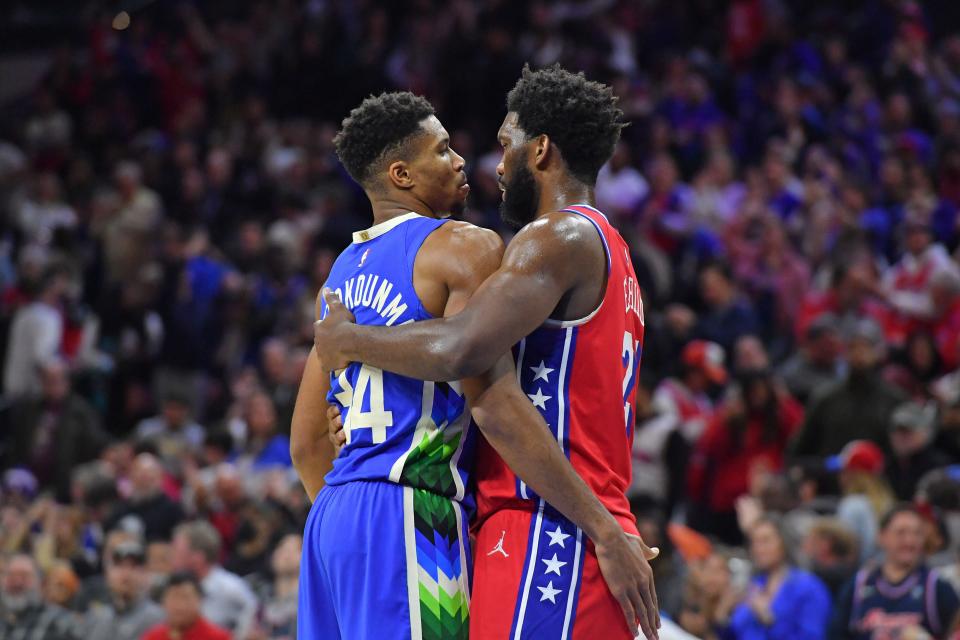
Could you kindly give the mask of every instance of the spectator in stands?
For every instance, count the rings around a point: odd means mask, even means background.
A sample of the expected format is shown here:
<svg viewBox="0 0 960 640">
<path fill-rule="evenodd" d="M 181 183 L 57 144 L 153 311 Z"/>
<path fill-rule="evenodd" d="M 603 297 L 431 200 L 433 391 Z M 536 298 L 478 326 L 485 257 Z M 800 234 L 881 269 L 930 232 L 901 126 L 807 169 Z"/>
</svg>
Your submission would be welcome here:
<svg viewBox="0 0 960 640">
<path fill-rule="evenodd" d="M 204 617 L 215 624 L 224 628 L 239 638 L 245 638 L 252 629 L 258 606 L 257 599 L 248 585 L 238 576 L 227 571 L 220 566 L 221 542 L 219 534 L 209 523 L 202 521 L 192 521 L 179 526 L 174 533 L 172 545 L 174 570 L 179 571 L 189 571 L 198 578 L 202 587 L 202 607 Z"/>
<path fill-rule="evenodd" d="M 881 371 L 885 380 L 898 387 L 910 397 L 922 401 L 930 396 L 931 386 L 943 372 L 942 362 L 932 335 L 924 330 L 918 330 L 907 335 L 902 353 Z"/>
<path fill-rule="evenodd" d="M 890 440 L 893 453 L 890 463 L 887 467 L 887 475 L 897 500 L 908 501 L 914 499 L 918 483 L 924 474 L 931 470 L 948 465 L 951 461 L 946 455 L 934 448 L 933 443 L 937 422 L 937 409 L 933 403 L 922 403 L 911 401 L 897 407 L 891 418 L 890 431 Z"/>
<path fill-rule="evenodd" d="M 51 243 L 55 233 L 61 230 L 73 231 L 78 223 L 77 215 L 73 208 L 63 201 L 60 182 L 54 172 L 43 172 L 36 178 L 32 194 L 20 202 L 14 212 L 16 226 L 23 235 L 25 242 L 46 245 Z"/>
<path fill-rule="evenodd" d="M 683 496 L 686 482 L 686 471 L 690 452 L 707 427 L 713 412 L 713 403 L 708 392 L 726 383 L 728 375 L 723 363 L 724 355 L 722 348 L 714 343 L 695 340 L 687 344 L 681 353 L 681 375 L 676 378 L 667 378 L 660 383 L 641 415 L 639 398 L 637 415 L 638 425 L 633 444 L 635 465 L 634 486 L 638 494 L 649 495 L 671 513 Z M 638 398 L 647 392 L 638 390 Z"/>
<path fill-rule="evenodd" d="M 691 506 L 690 521 L 695 528 L 715 534 L 727 543 L 736 544 L 742 535 L 736 519 L 735 505 L 737 498 L 747 493 L 749 476 L 761 468 L 775 472 L 782 468 L 785 447 L 798 428 L 803 414 L 802 408 L 794 399 L 777 391 L 769 370 L 740 373 L 737 386 L 716 412 L 707 430 L 695 447 L 689 471 L 689 483 Z"/>
<path fill-rule="evenodd" d="M 650 236 L 653 244 L 670 256 L 676 258 L 683 254 L 680 250 L 691 231 L 693 196 L 692 189 L 681 181 L 676 161 L 668 153 L 659 153 L 652 158 L 648 164 L 646 174 L 650 188 L 646 198 L 640 208 L 639 221 L 640 229 Z"/>
<path fill-rule="evenodd" d="M 190 452 L 199 451 L 203 444 L 206 434 L 204 427 L 192 419 L 191 398 L 185 390 L 173 388 L 167 390 L 161 402 L 161 410 L 159 415 L 142 420 L 136 427 L 135 436 L 138 440 L 152 442 L 163 460 L 173 462 Z"/>
<path fill-rule="evenodd" d="M 735 342 L 740 336 L 757 333 L 759 328 L 754 311 L 748 300 L 739 294 L 730 267 L 718 262 L 709 264 L 702 269 L 699 276 L 700 294 L 706 308 L 695 329 L 697 337 L 718 343 L 727 353 L 733 353 Z"/>
<path fill-rule="evenodd" d="M 931 291 L 931 298 L 934 310 L 934 318 L 932 331 L 940 357 L 947 371 L 960 368 L 960 266 L 955 265 L 951 268 L 942 270 L 933 276 L 930 283 Z"/>
<path fill-rule="evenodd" d="M 613 220 L 626 222 L 633 218 L 635 213 L 649 192 L 649 185 L 641 173 L 632 165 L 630 147 L 626 142 L 622 141 L 617 144 L 611 159 L 601 170 L 597 178 L 596 193 L 598 206 L 608 214 Z"/>
<path fill-rule="evenodd" d="M 77 609 L 81 611 L 86 611 L 92 608 L 105 607 L 111 606 L 112 598 L 111 591 L 106 576 L 113 562 L 114 551 L 121 546 L 142 545 L 141 536 L 133 532 L 117 528 L 109 531 L 104 537 L 100 551 L 100 572 L 88 577 L 81 586 L 81 590 L 78 596 Z"/>
<path fill-rule="evenodd" d="M 296 636 L 297 604 L 302 538 L 299 534 L 291 534 L 284 537 L 273 552 L 270 564 L 272 580 L 263 584 L 258 594 L 262 605 L 259 617 L 258 627 L 270 638 L 287 637 L 292 638 Z"/>
<path fill-rule="evenodd" d="M 291 380 L 290 371 L 293 354 L 287 343 L 280 339 L 273 338 L 265 341 L 261 348 L 261 363 L 265 385 L 265 390 L 273 401 L 278 418 L 281 433 L 289 436 L 289 427 L 292 416 L 294 402 L 300 378 L 300 374 Z"/>
<path fill-rule="evenodd" d="M 17 554 L 12 556 L 3 563 L 0 575 L 0 638 L 42 638 L 46 640 L 78 640 L 82 637 L 73 626 L 71 617 L 66 610 L 43 601 L 40 588 L 41 582 L 40 570 L 30 556 L 23 554 Z"/>
<path fill-rule="evenodd" d="M 278 466 L 288 468 L 293 465 L 289 454 L 290 446 L 288 437 L 280 433 L 275 406 L 269 396 L 262 392 L 257 392 L 248 400 L 245 412 L 246 443 L 238 461 L 241 465 L 248 464 L 255 470 L 262 470 Z"/>
<path fill-rule="evenodd" d="M 802 427 L 790 447 L 794 456 L 825 456 L 837 453 L 848 443 L 857 438 L 870 440 L 882 447 L 888 447 L 887 435 L 890 416 L 895 406 L 904 400 L 903 394 L 880 379 L 877 368 L 883 357 L 883 337 L 879 327 L 871 320 L 862 320 L 857 324 L 847 343 L 849 371 L 844 381 L 815 396 L 811 401 Z"/>
<path fill-rule="evenodd" d="M 230 640 L 233 636 L 227 631 L 213 624 L 201 614 L 201 603 L 204 596 L 204 591 L 196 577 L 188 572 L 177 572 L 170 577 L 163 588 L 162 601 L 166 614 L 166 622 L 154 627 L 143 636 L 143 640 Z M 237 635 L 240 639 L 245 637 Z"/>
<path fill-rule="evenodd" d="M 68 561 L 58 560 L 47 570 L 44 582 L 43 597 L 49 603 L 68 610 L 77 611 L 77 597 L 80 587 L 80 580 Z"/>
<path fill-rule="evenodd" d="M 785 349 L 789 344 L 788 338 L 810 281 L 810 268 L 805 259 L 796 252 L 789 241 L 783 222 L 775 216 L 766 215 L 757 217 L 744 216 L 726 230 L 727 245 L 735 256 L 732 262 L 736 279 L 756 304 L 757 326 L 766 341 Z"/>
<path fill-rule="evenodd" d="M 738 372 L 765 370 L 771 368 L 771 360 L 762 341 L 758 336 L 751 334 L 747 334 L 738 338 L 734 346 L 733 361 L 733 371 Z"/>
<path fill-rule="evenodd" d="M 149 247 L 160 221 L 162 212 L 161 202 L 156 192 L 144 185 L 142 167 L 136 162 L 125 160 L 118 163 L 113 171 L 117 197 L 116 208 L 109 212 L 107 220 L 100 221 L 107 271 L 107 281 L 112 282 L 122 281 L 127 274 L 135 274 L 144 265 L 151 254 Z"/>
<path fill-rule="evenodd" d="M 91 608 L 86 617 L 84 631 L 84 640 L 139 640 L 143 634 L 163 619 L 163 610 L 146 596 L 147 578 L 145 567 L 145 551 L 139 543 L 129 542 L 118 545 L 112 552 L 111 563 L 106 569 L 106 578 L 112 600 L 104 606 Z"/>
<path fill-rule="evenodd" d="M 14 317 L 10 329 L 4 366 L 3 391 L 10 396 L 39 396 L 41 392 L 40 368 L 60 353 L 64 330 L 64 324 L 61 312 L 61 303 L 68 285 L 69 272 L 60 266 L 50 266 L 44 274 L 34 300 L 20 309 Z"/>
<path fill-rule="evenodd" d="M 183 507 L 164 492 L 164 470 L 157 458 L 150 453 L 142 453 L 136 457 L 131 474 L 131 493 L 129 498 L 120 504 L 108 522 L 108 529 L 129 519 L 134 521 L 146 540 L 169 539 L 174 529 L 184 518 Z"/>
<path fill-rule="evenodd" d="M 728 627 L 731 613 L 742 595 L 732 582 L 732 577 L 728 557 L 720 553 L 713 553 L 704 559 L 692 563 L 686 590 L 678 617 L 678 621 L 685 630 L 705 640 L 714 640 Z"/>
<path fill-rule="evenodd" d="M 840 454 L 827 458 L 826 465 L 828 469 L 839 472 L 839 485 L 843 497 L 837 505 L 836 514 L 838 519 L 858 536 L 860 543 L 861 560 L 865 561 L 875 555 L 879 521 L 894 504 L 894 497 L 884 475 L 885 459 L 883 452 L 875 443 L 864 440 L 854 440 L 844 447 Z"/>
<path fill-rule="evenodd" d="M 931 296 L 932 280 L 940 271 L 952 269 L 950 258 L 943 246 L 935 242 L 929 223 L 918 218 L 908 218 L 904 224 L 904 242 L 906 251 L 900 261 L 891 267 L 886 273 L 878 291 L 901 317 L 900 324 L 907 330 L 917 322 L 929 321 L 934 317 L 935 311 Z"/>
<path fill-rule="evenodd" d="M 10 440 L 4 462 L 6 466 L 22 465 L 32 472 L 43 489 L 51 488 L 59 501 L 68 502 L 70 495 L 70 475 L 73 468 L 98 456 L 107 443 L 108 435 L 102 430 L 99 416 L 91 405 L 81 396 L 73 391 L 68 366 L 61 360 L 54 358 L 40 366 L 40 395 L 37 399 L 23 398 L 8 410 L 8 432 L 4 436 Z"/>
<path fill-rule="evenodd" d="M 923 517 L 913 506 L 901 505 L 891 510 L 884 518 L 881 524 L 880 544 L 884 551 L 884 559 L 879 566 L 865 565 L 848 584 L 840 596 L 831 627 L 831 638 L 865 640 L 883 634 L 897 634 L 903 637 L 942 637 L 952 624 L 960 607 L 957 595 L 949 584 L 926 567 L 923 544 Z M 917 635 L 920 630 L 928 635 Z"/>
<path fill-rule="evenodd" d="M 845 262 L 833 268 L 831 276 L 831 286 L 825 291 L 813 290 L 807 294 L 796 318 L 795 333 L 798 340 L 802 340 L 811 323 L 825 313 L 831 313 L 837 320 L 837 325 L 843 340 L 849 340 L 867 318 L 873 320 L 881 329 L 880 338 L 884 337 L 882 331 L 888 323 L 889 310 L 883 303 L 873 297 L 872 291 L 875 287 L 876 272 L 871 263 L 867 262 L 871 257 L 860 248 L 852 250 L 853 256 L 847 257 Z"/>
<path fill-rule="evenodd" d="M 831 594 L 831 600 L 835 599 L 842 589 L 852 577 L 858 568 L 860 555 L 857 536 L 836 518 L 820 518 L 811 526 L 803 540 L 801 550 L 810 563 L 809 568 L 827 587 Z"/>
<path fill-rule="evenodd" d="M 800 402 L 806 404 L 812 397 L 816 391 L 837 383 L 841 380 L 843 367 L 841 358 L 842 346 L 839 337 L 836 317 L 829 313 L 825 313 L 813 321 L 808 328 L 798 351 L 779 367 L 779 373 L 791 394 Z"/>
<path fill-rule="evenodd" d="M 790 558 L 790 547 L 776 521 L 766 518 L 757 522 L 749 532 L 751 557 L 756 573 L 748 588 L 744 601 L 732 612 L 729 627 L 734 637 L 744 640 L 762 639 L 779 640 L 812 640 L 825 639 L 831 608 L 830 594 L 825 586 L 813 575 L 795 567 Z"/>
</svg>

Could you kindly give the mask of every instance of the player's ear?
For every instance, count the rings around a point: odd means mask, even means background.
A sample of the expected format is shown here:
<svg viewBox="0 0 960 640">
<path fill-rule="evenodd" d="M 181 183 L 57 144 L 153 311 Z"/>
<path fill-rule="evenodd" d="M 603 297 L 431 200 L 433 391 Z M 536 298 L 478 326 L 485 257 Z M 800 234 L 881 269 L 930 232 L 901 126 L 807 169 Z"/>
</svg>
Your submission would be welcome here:
<svg viewBox="0 0 960 640">
<path fill-rule="evenodd" d="M 389 181 L 397 188 L 406 190 L 411 188 L 415 185 L 413 177 L 406 162 L 402 160 L 397 160 L 389 165 L 387 172 Z"/>
<path fill-rule="evenodd" d="M 534 140 L 534 166 L 539 169 L 543 169 L 546 166 L 549 156 L 553 149 L 551 140 L 547 134 L 541 134 Z"/>
</svg>

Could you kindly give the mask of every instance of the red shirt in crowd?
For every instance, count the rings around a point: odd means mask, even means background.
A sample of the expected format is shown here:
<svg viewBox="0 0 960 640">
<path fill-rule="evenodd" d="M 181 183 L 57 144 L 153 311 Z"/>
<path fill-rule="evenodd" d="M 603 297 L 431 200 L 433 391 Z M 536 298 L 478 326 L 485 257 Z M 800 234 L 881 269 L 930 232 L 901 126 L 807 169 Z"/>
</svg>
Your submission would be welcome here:
<svg viewBox="0 0 960 640">
<path fill-rule="evenodd" d="M 945 370 L 951 371 L 960 366 L 960 298 L 933 324 L 933 333 L 939 352 L 944 363 Z"/>
<path fill-rule="evenodd" d="M 795 333 L 798 340 L 803 341 L 810 326 L 817 318 L 829 312 L 839 317 L 843 316 L 848 312 L 859 317 L 868 317 L 874 320 L 883 330 L 885 337 L 893 343 L 897 337 L 901 343 L 905 337 L 895 325 L 888 309 L 880 302 L 870 299 L 866 299 L 855 309 L 842 309 L 836 293 L 832 289 L 824 292 L 816 291 L 807 294 L 800 308 L 795 325 Z"/>
<path fill-rule="evenodd" d="M 704 505 L 713 512 L 733 512 L 737 498 L 748 493 L 750 473 L 756 465 L 763 464 L 771 471 L 779 471 L 783 468 L 785 447 L 802 423 L 803 407 L 791 397 L 786 396 L 779 399 L 777 432 L 773 438 L 764 438 L 763 416 L 751 416 L 747 418 L 745 430 L 739 443 L 734 436 L 723 407 L 717 411 L 702 438 L 697 442 L 688 474 L 688 483 L 692 500 Z"/>
<path fill-rule="evenodd" d="M 231 640 L 231 635 L 225 630 L 211 623 L 202 617 L 199 617 L 195 623 L 181 634 L 172 633 L 170 627 L 166 624 L 157 625 L 143 635 L 142 640 Z"/>
</svg>

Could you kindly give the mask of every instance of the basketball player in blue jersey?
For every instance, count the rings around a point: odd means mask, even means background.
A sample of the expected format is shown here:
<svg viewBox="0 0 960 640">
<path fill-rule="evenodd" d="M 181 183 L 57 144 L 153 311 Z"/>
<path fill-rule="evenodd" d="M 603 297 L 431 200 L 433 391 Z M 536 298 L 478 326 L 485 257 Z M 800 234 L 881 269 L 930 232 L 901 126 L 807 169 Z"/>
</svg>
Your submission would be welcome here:
<svg viewBox="0 0 960 640">
<path fill-rule="evenodd" d="M 467 638 L 470 552 L 467 531 L 472 444 L 470 413 L 485 437 L 524 482 L 603 547 L 603 576 L 614 591 L 637 594 L 646 582 L 644 548 L 632 541 L 572 468 L 541 417 L 521 389 L 508 350 L 489 371 L 475 378 L 449 383 L 416 380 L 355 362 L 327 377 L 318 358 L 310 357 L 302 380 L 292 424 L 291 450 L 298 473 L 314 503 L 305 527 L 298 610 L 298 638 L 365 640 Z M 350 114 L 334 142 L 343 165 L 371 199 L 374 226 L 354 234 L 354 242 L 336 259 L 327 283 L 360 324 L 394 326 L 458 313 L 477 287 L 500 266 L 504 244 L 494 232 L 444 218 L 462 207 L 468 192 L 463 159 L 450 148 L 448 136 L 428 102 L 409 93 L 389 93 L 369 98 Z M 327 435 L 326 399 L 340 409 L 346 443 L 335 461 Z M 318 317 L 325 315 L 326 303 L 318 296 Z"/>
</svg>

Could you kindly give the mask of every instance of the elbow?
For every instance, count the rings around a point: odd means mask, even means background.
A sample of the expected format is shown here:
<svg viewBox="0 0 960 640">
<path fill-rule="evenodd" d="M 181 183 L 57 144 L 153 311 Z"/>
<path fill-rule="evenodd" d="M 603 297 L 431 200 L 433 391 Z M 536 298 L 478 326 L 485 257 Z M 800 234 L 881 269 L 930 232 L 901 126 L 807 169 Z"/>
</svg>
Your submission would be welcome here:
<svg viewBox="0 0 960 640">
<path fill-rule="evenodd" d="M 309 465 L 312 460 L 316 458 L 320 448 L 318 443 L 310 439 L 302 437 L 291 437 L 290 442 L 290 455 L 294 468 L 298 471 Z"/>
<path fill-rule="evenodd" d="M 480 375 L 493 367 L 499 354 L 485 348 L 474 339 L 466 339 L 450 346 L 448 353 L 448 365 L 444 380 L 459 380 Z"/>
<path fill-rule="evenodd" d="M 508 443 L 510 419 L 503 415 L 507 405 L 496 398 L 491 402 L 484 398 L 477 401 L 471 411 L 472 418 L 483 435 L 492 446 L 504 445 Z M 514 424 L 522 418 L 517 417 Z"/>
</svg>

